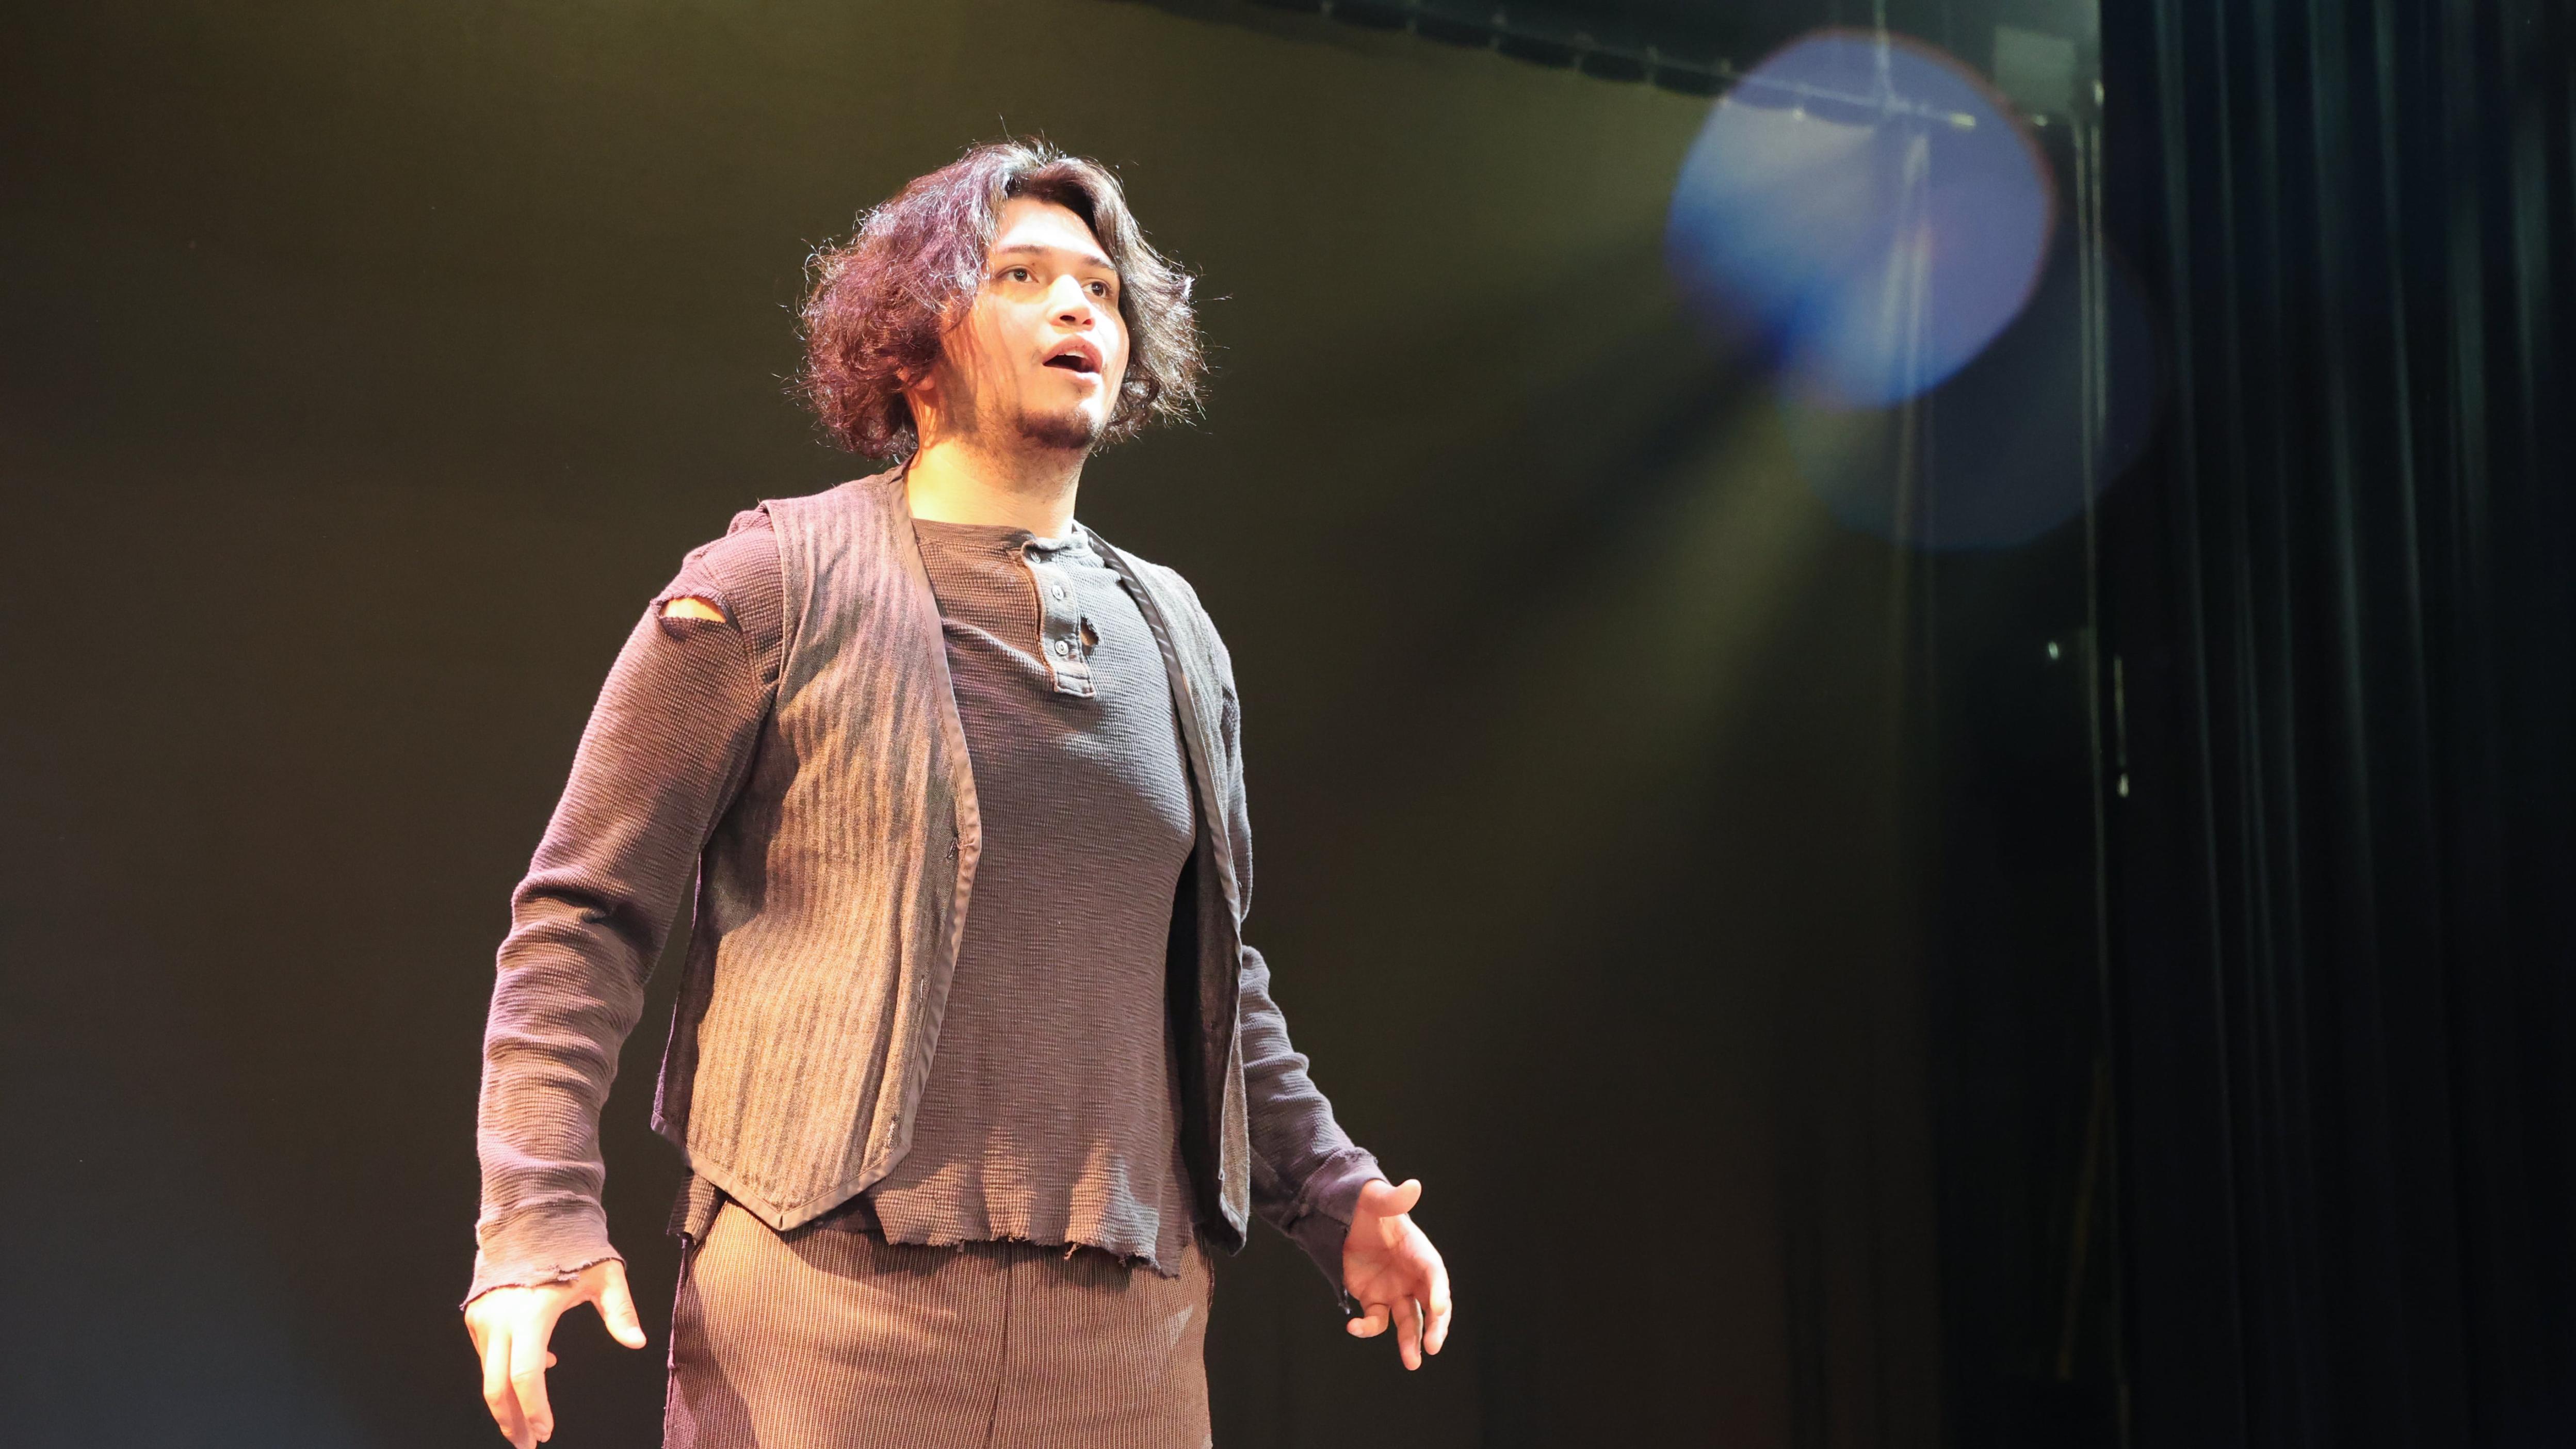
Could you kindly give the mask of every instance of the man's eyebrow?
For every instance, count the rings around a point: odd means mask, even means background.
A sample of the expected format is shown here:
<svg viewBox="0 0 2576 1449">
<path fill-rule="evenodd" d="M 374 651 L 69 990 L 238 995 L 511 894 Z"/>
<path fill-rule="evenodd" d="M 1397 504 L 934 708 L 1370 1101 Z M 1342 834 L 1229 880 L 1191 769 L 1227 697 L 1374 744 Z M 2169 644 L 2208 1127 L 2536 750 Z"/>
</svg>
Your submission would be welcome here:
<svg viewBox="0 0 2576 1449">
<path fill-rule="evenodd" d="M 1024 243 L 995 248 L 991 254 L 994 258 L 1015 255 L 1033 255 L 1048 256 L 1061 254 L 1073 257 L 1077 262 L 1116 274 L 1117 268 L 1108 258 L 1094 253 L 1029 243 Z"/>
</svg>

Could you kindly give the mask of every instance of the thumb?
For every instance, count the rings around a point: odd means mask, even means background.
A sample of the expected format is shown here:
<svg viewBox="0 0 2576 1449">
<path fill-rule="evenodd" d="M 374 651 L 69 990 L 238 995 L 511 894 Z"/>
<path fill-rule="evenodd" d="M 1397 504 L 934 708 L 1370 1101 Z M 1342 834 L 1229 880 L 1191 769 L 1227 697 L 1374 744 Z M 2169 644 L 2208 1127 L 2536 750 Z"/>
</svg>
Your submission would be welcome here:
<svg viewBox="0 0 2576 1449">
<path fill-rule="evenodd" d="M 1400 1185 L 1390 1185 L 1381 1179 L 1371 1181 L 1362 1188 L 1359 1204 L 1361 1210 L 1375 1215 L 1389 1217 L 1409 1212 L 1420 1200 L 1422 1189 L 1419 1179 L 1408 1179 Z"/>
<path fill-rule="evenodd" d="M 621 1262 L 612 1260 L 608 1263 L 598 1307 L 608 1331 L 621 1344 L 632 1350 L 646 1347 L 647 1339 L 641 1326 Z"/>
</svg>

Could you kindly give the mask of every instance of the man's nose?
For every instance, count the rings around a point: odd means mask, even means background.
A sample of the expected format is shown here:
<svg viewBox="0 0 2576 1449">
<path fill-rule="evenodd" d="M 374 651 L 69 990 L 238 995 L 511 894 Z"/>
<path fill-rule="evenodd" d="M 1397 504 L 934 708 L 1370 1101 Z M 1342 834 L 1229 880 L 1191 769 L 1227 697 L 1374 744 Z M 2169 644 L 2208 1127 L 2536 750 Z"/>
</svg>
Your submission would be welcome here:
<svg viewBox="0 0 2576 1449">
<path fill-rule="evenodd" d="M 1051 299 L 1051 313 L 1057 320 L 1085 325 L 1099 317 L 1104 310 L 1099 299 L 1089 294 L 1086 283 L 1077 278 L 1065 277 L 1056 281 Z"/>
</svg>

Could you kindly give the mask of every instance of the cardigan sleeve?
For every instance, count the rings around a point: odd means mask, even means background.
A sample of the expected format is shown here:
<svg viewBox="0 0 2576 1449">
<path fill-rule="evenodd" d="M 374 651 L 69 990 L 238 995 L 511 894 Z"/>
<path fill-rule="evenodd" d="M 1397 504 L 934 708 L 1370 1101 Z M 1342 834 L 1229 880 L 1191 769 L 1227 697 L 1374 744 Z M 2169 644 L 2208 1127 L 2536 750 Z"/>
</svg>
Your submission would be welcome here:
<svg viewBox="0 0 2576 1449">
<path fill-rule="evenodd" d="M 780 604 L 775 542 L 762 515 L 743 515 L 725 538 L 694 551 L 630 631 L 585 727 L 565 789 L 512 903 L 486 1026 L 476 1135 L 482 1182 L 476 1258 L 466 1302 L 494 1287 L 566 1281 L 587 1266 L 619 1255 L 607 1237 L 598 1124 L 624 1041 L 641 1012 L 645 986 L 707 838 L 740 787 L 776 685 Z M 725 620 L 663 617 L 661 604 L 682 595 L 704 598 Z"/>
<path fill-rule="evenodd" d="M 1343 1287 L 1341 1256 L 1361 1187 L 1385 1175 L 1374 1155 L 1353 1143 L 1337 1121 L 1330 1102 L 1312 1080 L 1309 1058 L 1291 1045 L 1283 1015 L 1270 990 L 1271 970 L 1262 954 L 1246 942 L 1240 949 L 1241 999 L 1239 1018 L 1251 1155 L 1251 1203 L 1256 1214 L 1290 1238 L 1325 1275 L 1346 1315 L 1358 1309 Z M 1203 609 L 1199 615 L 1222 681 L 1220 733 L 1228 798 L 1226 816 L 1236 879 L 1237 917 L 1248 913 L 1253 879 L 1251 842 L 1240 739 L 1240 707 L 1228 653 Z"/>
</svg>

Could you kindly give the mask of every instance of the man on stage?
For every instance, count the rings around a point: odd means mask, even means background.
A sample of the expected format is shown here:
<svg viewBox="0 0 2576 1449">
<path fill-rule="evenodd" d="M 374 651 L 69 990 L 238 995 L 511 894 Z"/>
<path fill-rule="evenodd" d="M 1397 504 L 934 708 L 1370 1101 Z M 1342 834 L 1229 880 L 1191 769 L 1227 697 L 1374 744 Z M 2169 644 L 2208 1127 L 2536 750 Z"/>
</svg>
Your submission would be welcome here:
<svg viewBox="0 0 2576 1449">
<path fill-rule="evenodd" d="M 1342 1291 L 1355 1335 L 1394 1331 L 1407 1369 L 1442 1347 L 1451 1313 L 1442 1260 L 1410 1217 L 1420 1183 L 1391 1184 L 1342 1131 L 1287 1036 L 1262 956 L 1240 938 L 1252 880 L 1233 671 L 1217 631 L 1180 575 L 1115 548 L 1073 518 L 1082 464 L 1095 447 L 1193 407 L 1201 364 L 1187 277 L 1148 246 L 1107 170 L 1033 142 L 979 146 L 869 213 L 849 244 L 817 256 L 803 389 L 841 443 L 897 467 L 820 494 L 765 502 L 692 554 L 638 622 L 604 687 L 500 948 L 478 1122 L 484 1193 L 467 1319 L 496 1423 L 522 1449 L 551 1435 L 544 1375 L 555 1320 L 589 1301 L 622 1344 L 645 1344 L 603 1213 L 598 1115 L 681 893 L 694 889 L 693 932 L 653 1114 L 693 1169 L 672 1223 L 685 1255 L 673 1323 L 665 1444 L 703 1449 L 1204 1446 L 1210 1441 L 1202 1347 L 1211 1288 L 1206 1246 L 1238 1251 L 1256 1214 L 1295 1240 Z"/>
</svg>

